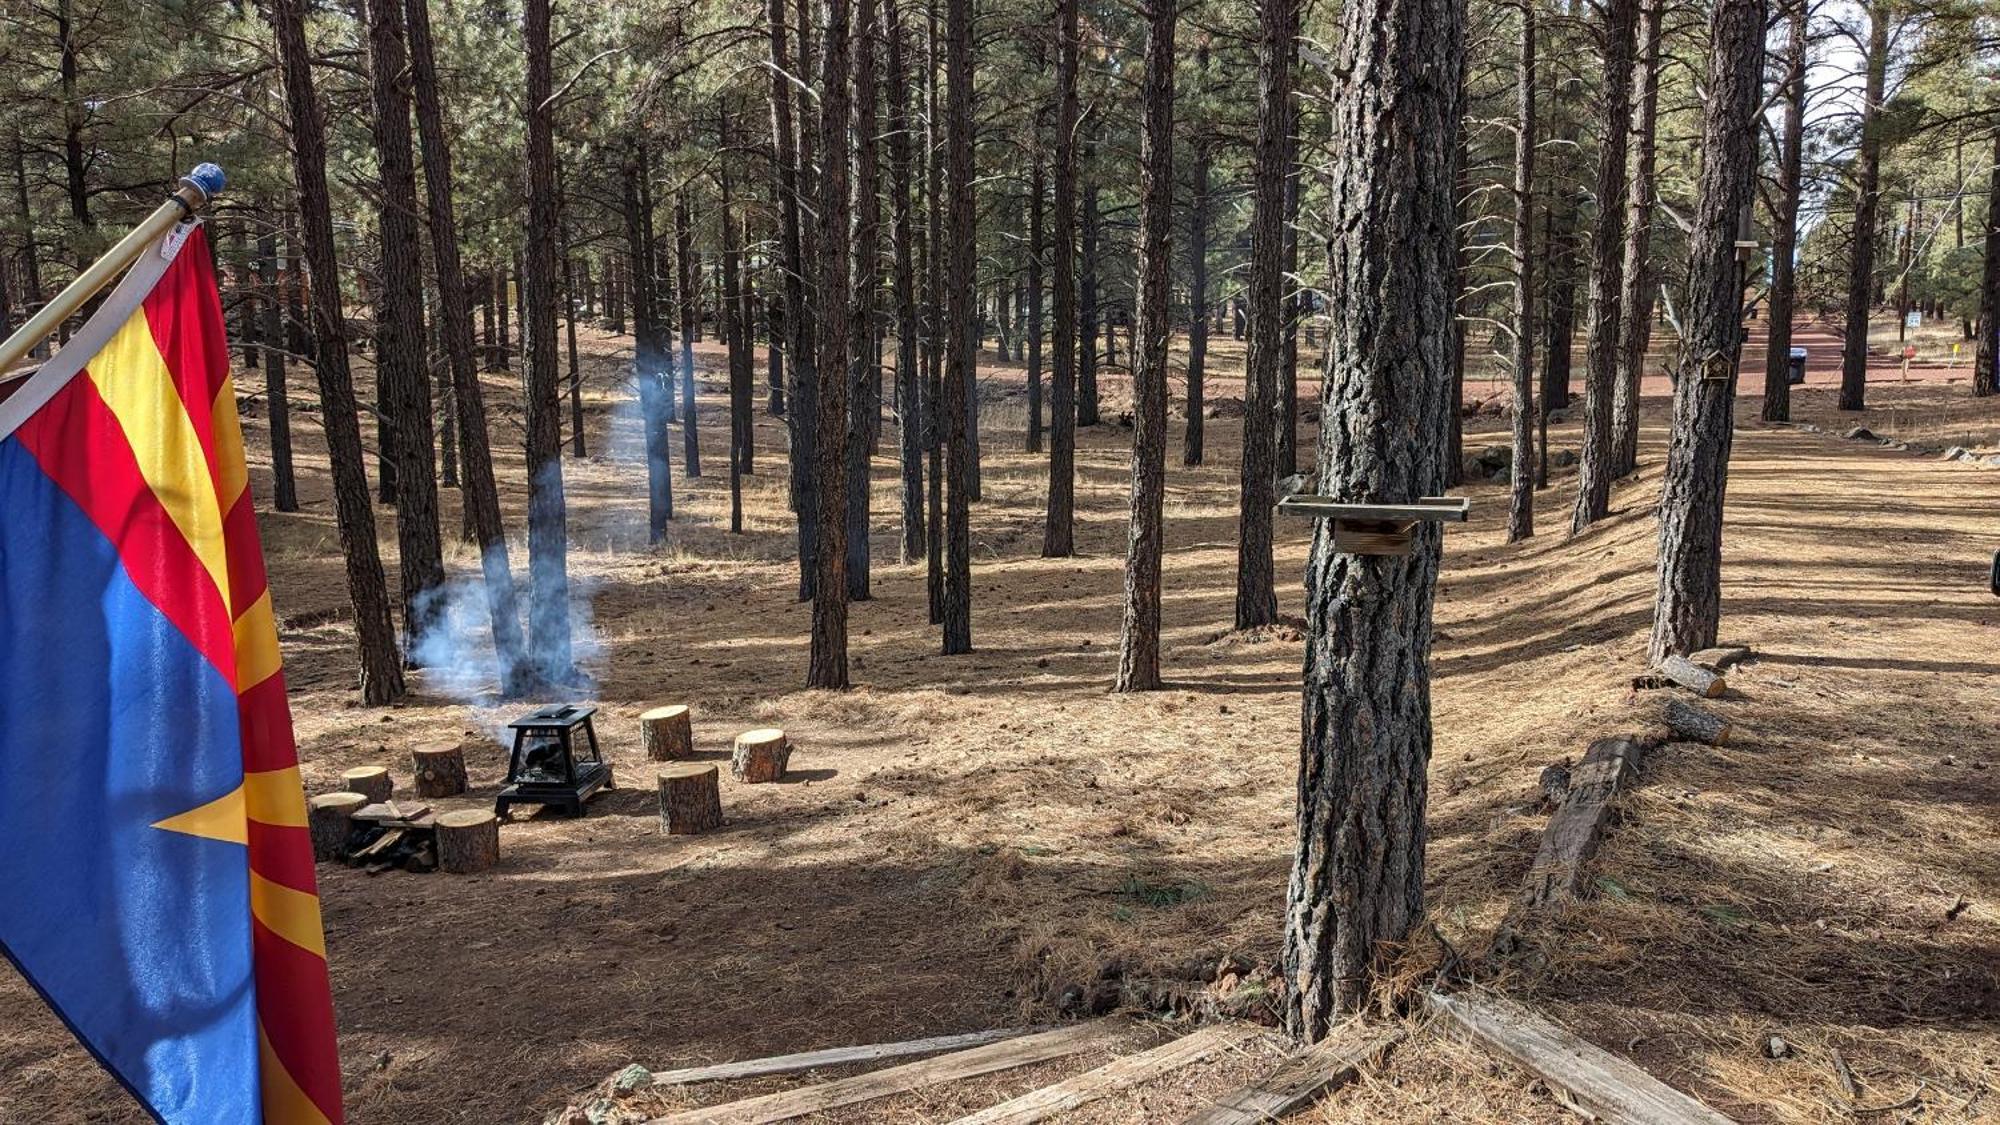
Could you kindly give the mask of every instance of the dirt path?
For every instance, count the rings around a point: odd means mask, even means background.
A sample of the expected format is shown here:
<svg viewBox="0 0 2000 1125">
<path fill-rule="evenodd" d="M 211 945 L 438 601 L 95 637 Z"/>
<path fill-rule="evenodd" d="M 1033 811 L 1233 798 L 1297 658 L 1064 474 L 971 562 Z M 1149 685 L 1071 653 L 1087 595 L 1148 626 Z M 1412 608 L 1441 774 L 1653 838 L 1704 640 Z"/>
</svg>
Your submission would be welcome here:
<svg viewBox="0 0 2000 1125">
<path fill-rule="evenodd" d="M 625 785 L 579 822 L 535 820 L 507 829 L 501 869 L 466 879 L 322 870 L 352 1122 L 532 1122 L 630 1060 L 663 1066 L 986 1027 L 1048 1016 L 1113 966 L 1132 977 L 1273 954 L 1290 850 L 1300 644 L 1231 636 L 1237 421 L 1211 420 L 1209 467 L 1169 473 L 1165 692 L 1112 696 L 1130 433 L 1106 425 L 1084 435 L 1078 461 L 1079 559 L 1039 559 L 1043 466 L 1018 448 L 1021 401 L 996 380 L 985 419 L 985 498 L 974 514 L 974 655 L 945 660 L 925 619 L 923 569 L 895 564 L 893 464 L 876 461 L 875 599 L 852 612 L 853 692 L 802 693 L 807 611 L 796 600 L 779 428 L 759 416 L 759 475 L 746 481 L 747 534 L 730 536 L 720 387 L 703 395 L 705 478 L 676 481 L 677 521 L 663 549 L 643 550 L 643 486 L 614 399 L 612 342 L 590 338 L 594 456 L 568 465 L 577 585 L 591 596 L 600 733 Z M 1897 1100 L 1920 1075 L 1959 1098 L 2000 1086 L 1990 1046 L 2000 948 L 1997 607 L 1983 573 L 2000 532 L 2000 473 L 1927 462 L 1832 438 L 1745 426 L 1736 446 L 1727 544 L 1725 630 L 1765 654 L 1738 677 L 1742 748 L 1668 754 L 1603 862 L 1619 889 L 1535 935 L 1560 968 L 1528 969 L 1515 981 L 1598 1039 L 1754 1118 L 1817 1119 L 1758 1106 L 1772 1090 L 1817 1106 L 1831 1073 L 1804 1055 L 1837 1040 L 1879 1101 Z M 1444 936 L 1475 948 L 1504 909 L 1542 823 L 1530 808 L 1539 769 L 1657 706 L 1626 691 L 1650 617 L 1652 521 L 1665 419 L 1648 414 L 1641 478 L 1616 493 L 1617 517 L 1581 539 L 1501 546 L 1503 485 L 1471 484 L 1475 522 L 1450 536 L 1440 598 L 1430 883 Z M 301 479 L 307 512 L 264 520 L 309 788 L 324 790 L 345 766 L 383 761 L 405 778 L 412 745 L 464 737 L 479 803 L 492 799 L 504 762 L 485 734 L 519 707 L 460 705 L 430 680 L 408 704 L 383 712 L 356 705 L 345 624 L 315 622 L 342 602 L 322 463 Z M 662 701 L 693 705 L 699 749 L 719 761 L 735 731 L 776 722 L 799 742 L 787 784 L 723 789 L 729 828 L 708 837 L 661 837 L 636 731 L 636 714 Z M 18 981 L 0 983 L 0 1120 L 136 1120 Z M 1512 1105 L 1526 1080 L 1483 1073 L 1473 1081 L 1433 1084 L 1438 1106 Z M 1281 609 L 1298 614 L 1307 528 L 1280 524 Z M 1800 1061 L 1761 1059 L 1754 1042 L 1768 1028 L 1803 1046 Z M 519 413 L 500 410 L 494 434 L 518 480 Z M 1566 524 L 1568 476 L 1541 497 L 1545 530 Z M 1141 1097 L 1088 1120 L 1151 1120 Z M 881 1111 L 927 1120 L 920 1100 Z"/>
</svg>

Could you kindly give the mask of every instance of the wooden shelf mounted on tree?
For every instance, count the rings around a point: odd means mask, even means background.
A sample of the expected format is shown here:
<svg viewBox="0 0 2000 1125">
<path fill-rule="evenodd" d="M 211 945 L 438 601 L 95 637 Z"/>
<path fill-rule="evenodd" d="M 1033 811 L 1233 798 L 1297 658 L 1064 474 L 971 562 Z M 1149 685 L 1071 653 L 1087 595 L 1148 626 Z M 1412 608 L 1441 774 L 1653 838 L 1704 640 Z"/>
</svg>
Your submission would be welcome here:
<svg viewBox="0 0 2000 1125">
<path fill-rule="evenodd" d="M 1465 522 L 1469 516 L 1469 498 L 1460 497 L 1423 497 L 1412 503 L 1342 503 L 1325 496 L 1295 495 L 1280 499 L 1278 509 L 1281 514 L 1332 520 L 1333 548 L 1343 553 L 1396 557 L 1409 555 L 1413 542 L 1412 532 L 1420 522 Z"/>
</svg>

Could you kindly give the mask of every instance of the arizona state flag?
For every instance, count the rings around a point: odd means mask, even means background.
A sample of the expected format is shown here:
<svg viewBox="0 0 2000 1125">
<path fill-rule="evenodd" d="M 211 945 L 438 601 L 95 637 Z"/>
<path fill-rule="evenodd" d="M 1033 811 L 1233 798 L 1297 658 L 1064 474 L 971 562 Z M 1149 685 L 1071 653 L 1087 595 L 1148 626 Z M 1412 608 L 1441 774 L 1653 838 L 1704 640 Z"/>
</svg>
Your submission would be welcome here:
<svg viewBox="0 0 2000 1125">
<path fill-rule="evenodd" d="M 276 634 L 247 480 L 222 318 L 204 232 L 185 224 L 147 250 L 78 335 L 0 402 L 0 947 L 84 1044 L 160 1121 L 212 1125 L 341 1122 L 340 1082 L 319 904 Z"/>
</svg>

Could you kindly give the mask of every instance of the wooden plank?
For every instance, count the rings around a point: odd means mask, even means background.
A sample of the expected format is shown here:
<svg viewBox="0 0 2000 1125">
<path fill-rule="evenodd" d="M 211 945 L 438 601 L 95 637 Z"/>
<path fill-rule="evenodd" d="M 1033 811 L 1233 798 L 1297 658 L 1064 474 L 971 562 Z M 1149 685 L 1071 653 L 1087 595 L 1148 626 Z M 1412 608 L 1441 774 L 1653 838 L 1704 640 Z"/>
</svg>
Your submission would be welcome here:
<svg viewBox="0 0 2000 1125">
<path fill-rule="evenodd" d="M 1665 1084 L 1629 1060 L 1609 1053 L 1566 1031 L 1517 1002 L 1484 993 L 1432 994 L 1428 1001 L 1454 1031 L 1537 1076 L 1567 1094 L 1567 1104 L 1584 1117 L 1610 1125 L 1732 1125 L 1732 1120 L 1688 1095 Z"/>
<path fill-rule="evenodd" d="M 1427 521 L 1465 522 L 1469 516 L 1469 499 L 1464 497 L 1424 497 L 1413 503 L 1391 504 L 1342 503 L 1325 496 L 1295 495 L 1282 498 L 1277 505 L 1282 514 L 1319 518 L 1331 518 L 1396 522 Z"/>
<path fill-rule="evenodd" d="M 906 1041 L 834 1048 L 727 1063 L 701 1066 L 653 1073 L 651 1081 L 656 1087 L 797 1073 L 846 1065 L 971 1048 L 1048 1030 L 1044 1027 L 1023 1027 L 930 1037 Z"/>
<path fill-rule="evenodd" d="M 1113 1017 L 1016 1038 L 861 1075 L 670 1115 L 652 1120 L 648 1125 L 759 1125 L 886 1097 L 927 1086 L 1047 1061 L 1115 1043 L 1135 1033 L 1130 1021 Z"/>
<path fill-rule="evenodd" d="M 1262 1033 L 1254 1024 L 1216 1024 L 1144 1051 L 1113 1060 L 1103 1066 L 958 1119 L 951 1125 L 1030 1125 L 1092 1101 L 1124 1091 L 1159 1076 L 1245 1042 Z"/>
<path fill-rule="evenodd" d="M 1235 1091 L 1187 1120 L 1186 1125 L 1257 1125 L 1297 1111 L 1331 1091 L 1354 1080 L 1360 1071 L 1406 1035 L 1401 1027 L 1371 1027 L 1352 1022 L 1334 1031 L 1328 1038 L 1289 1059 L 1259 1081 Z"/>
<path fill-rule="evenodd" d="M 1595 740 L 1580 763 L 1570 774 L 1569 787 L 1545 827 L 1537 853 L 1520 893 L 1520 903 L 1531 907 L 1582 896 L 1585 888 L 1585 868 L 1600 845 L 1618 792 L 1636 777 L 1646 748 L 1641 741 L 1621 737 Z"/>
</svg>

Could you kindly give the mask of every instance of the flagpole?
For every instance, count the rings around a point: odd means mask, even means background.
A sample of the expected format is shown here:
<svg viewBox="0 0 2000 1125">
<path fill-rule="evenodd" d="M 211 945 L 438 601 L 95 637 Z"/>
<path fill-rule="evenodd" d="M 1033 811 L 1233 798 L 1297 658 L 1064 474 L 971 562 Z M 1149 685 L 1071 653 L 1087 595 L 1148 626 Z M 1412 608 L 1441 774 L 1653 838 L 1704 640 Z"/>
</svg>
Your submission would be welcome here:
<svg viewBox="0 0 2000 1125">
<path fill-rule="evenodd" d="M 182 178 L 176 191 L 151 214 L 40 309 L 0 345 L 0 381 L 9 378 L 8 371 L 96 294 L 114 282 L 158 237 L 179 222 L 199 212 L 223 190 L 226 181 L 222 169 L 211 163 L 202 163 Z"/>
</svg>

